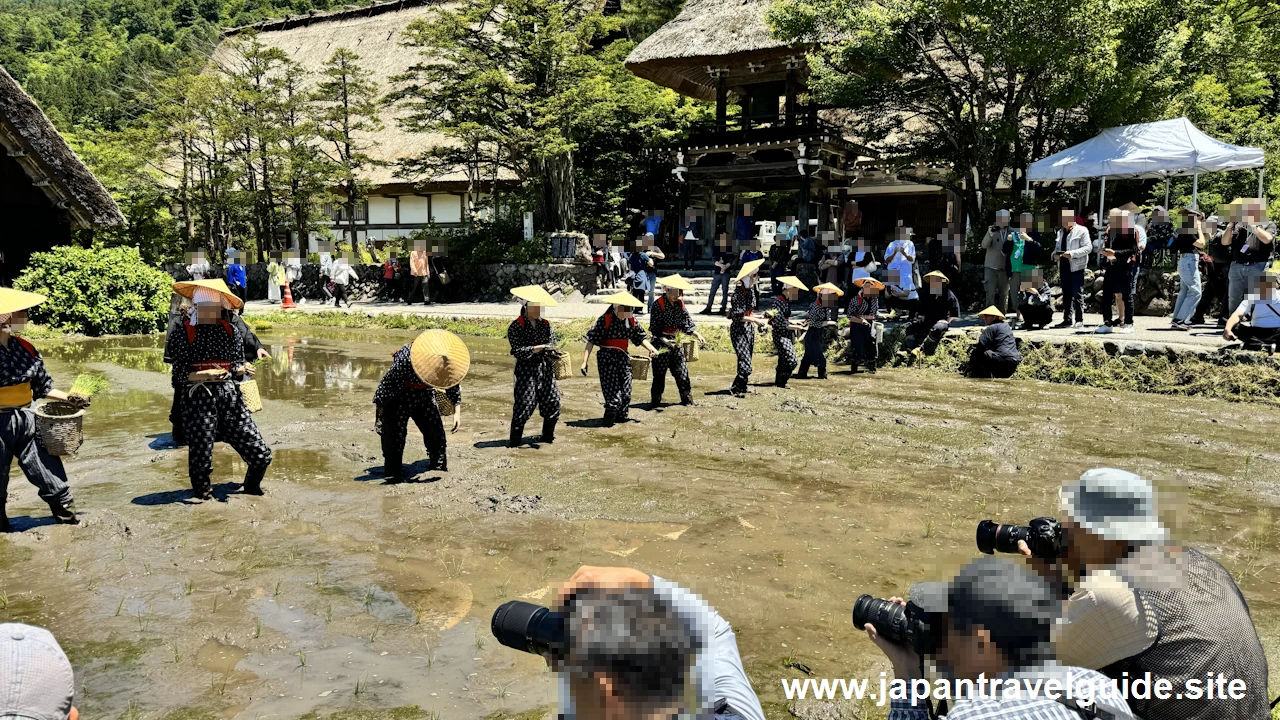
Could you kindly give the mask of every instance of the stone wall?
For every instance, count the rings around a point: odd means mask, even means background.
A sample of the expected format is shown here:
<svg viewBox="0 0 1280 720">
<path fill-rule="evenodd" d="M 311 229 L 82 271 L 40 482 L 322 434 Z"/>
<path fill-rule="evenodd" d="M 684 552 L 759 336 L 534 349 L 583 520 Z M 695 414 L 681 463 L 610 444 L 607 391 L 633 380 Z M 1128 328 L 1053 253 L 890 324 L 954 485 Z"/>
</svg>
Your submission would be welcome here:
<svg viewBox="0 0 1280 720">
<path fill-rule="evenodd" d="M 597 288 L 594 266 L 578 263 L 522 264 L 491 264 L 481 266 L 483 277 L 478 284 L 474 300 L 504 300 L 510 297 L 509 292 L 511 288 L 526 285 L 542 285 L 553 295 L 565 296 L 575 290 L 585 297 L 596 292 Z"/>
</svg>

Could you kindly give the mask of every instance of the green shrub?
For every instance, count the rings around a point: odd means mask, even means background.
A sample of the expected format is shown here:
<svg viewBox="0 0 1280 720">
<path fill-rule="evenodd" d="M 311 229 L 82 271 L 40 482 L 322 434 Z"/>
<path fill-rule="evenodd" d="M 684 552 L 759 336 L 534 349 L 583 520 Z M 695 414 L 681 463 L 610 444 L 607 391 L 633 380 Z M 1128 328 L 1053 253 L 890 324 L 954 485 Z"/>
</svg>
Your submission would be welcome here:
<svg viewBox="0 0 1280 720">
<path fill-rule="evenodd" d="M 100 246 L 89 248 L 68 245 L 56 247 L 51 252 L 33 254 L 29 265 L 14 283 L 14 288 L 46 295 L 48 300 L 30 311 L 31 321 L 59 330 L 89 335 L 150 333 L 162 330 L 167 320 L 173 280 L 169 275 L 145 263 L 136 248 L 126 247 L 107 248 Z"/>
</svg>

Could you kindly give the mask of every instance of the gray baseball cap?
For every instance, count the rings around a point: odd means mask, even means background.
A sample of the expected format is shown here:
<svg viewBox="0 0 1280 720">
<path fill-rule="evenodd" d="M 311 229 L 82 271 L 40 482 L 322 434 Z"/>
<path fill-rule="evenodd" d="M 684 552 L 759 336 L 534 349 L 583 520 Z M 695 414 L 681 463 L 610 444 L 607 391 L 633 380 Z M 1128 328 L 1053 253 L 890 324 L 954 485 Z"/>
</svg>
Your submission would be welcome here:
<svg viewBox="0 0 1280 720">
<path fill-rule="evenodd" d="M 1150 482 L 1134 473 L 1113 468 L 1095 468 L 1085 472 L 1077 482 L 1062 488 L 1060 494 L 1062 509 L 1082 528 L 1107 540 L 1141 543 L 1162 543 L 1168 540 L 1168 531 L 1158 519 L 1155 492 Z"/>
<path fill-rule="evenodd" d="M 68 720 L 74 697 L 74 674 L 69 660 L 52 634 L 47 629 L 16 623 L 0 624 L 0 718 L 21 718 L 29 720 Z"/>
<path fill-rule="evenodd" d="M 983 557 L 968 563 L 951 582 L 915 583 L 910 587 L 909 600 L 929 614 L 949 613 L 953 625 L 962 630 L 977 625 L 982 625 L 1003 648 L 1017 648 L 1015 664 L 1028 664 L 1051 656 L 1050 635 L 1053 624 L 1061 614 L 1061 604 L 1046 581 L 1020 563 L 1007 562 L 993 557 Z"/>
</svg>

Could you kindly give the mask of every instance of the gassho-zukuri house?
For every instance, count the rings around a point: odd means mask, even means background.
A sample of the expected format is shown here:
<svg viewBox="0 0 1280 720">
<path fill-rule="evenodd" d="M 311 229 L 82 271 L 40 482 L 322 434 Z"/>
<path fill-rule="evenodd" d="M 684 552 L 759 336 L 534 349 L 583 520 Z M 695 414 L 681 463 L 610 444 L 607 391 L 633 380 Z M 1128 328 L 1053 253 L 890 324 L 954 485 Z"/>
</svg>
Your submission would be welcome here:
<svg viewBox="0 0 1280 720">
<path fill-rule="evenodd" d="M 702 223 L 705 240 L 731 226 L 742 202 L 737 193 L 790 191 L 797 195 L 795 217 L 802 224 L 816 218 L 818 231 L 836 230 L 838 211 L 848 199 L 856 199 L 863 217 L 860 235 L 872 242 L 882 242 L 901 220 L 922 236 L 932 236 L 951 219 L 960 218 L 960 200 L 938 186 L 902 180 L 847 141 L 841 127 L 831 120 L 837 113 L 819 113 L 823 108 L 805 102 L 808 74 L 804 47 L 784 44 L 771 36 L 764 16 L 773 0 L 688 0 L 680 13 L 639 44 L 626 59 L 626 66 L 636 75 L 687 96 L 717 103 L 715 122 L 695 129 L 682 142 L 654 150 L 668 155 L 675 175 L 687 185 L 689 207 L 717 209 L 717 223 Z M 942 176 L 942 169 L 913 168 L 913 177 Z M 734 118 L 728 115 L 731 96 L 741 108 Z"/>
<path fill-rule="evenodd" d="M 32 253 L 46 251 L 56 245 L 70 243 L 73 231 L 121 226 L 125 220 L 112 197 L 70 147 L 36 103 L 4 69 L 0 66 L 0 214 L 5 220 L 4 239 L 0 246 L 0 285 L 9 286 L 27 264 Z"/>
<path fill-rule="evenodd" d="M 266 21 L 246 27 L 228 29 L 213 56 L 214 66 L 236 67 L 235 36 L 254 29 L 261 44 L 279 48 L 309 73 L 317 76 L 335 51 L 344 47 L 360 56 L 360 66 L 370 71 L 381 95 L 391 91 L 390 79 L 420 61 L 419 49 L 402 45 L 403 32 L 411 22 L 430 13 L 441 4 L 435 0 L 403 0 L 329 12 L 317 12 Z M 382 128 L 368 138 L 372 143 L 368 153 L 378 163 L 365 171 L 363 177 L 372 186 L 365 201 L 357 206 L 355 219 L 359 241 L 379 241 L 406 236 L 432 225 L 442 229 L 461 228 L 468 219 L 469 209 L 492 189 L 492 179 L 471 185 L 463 169 L 425 180 L 402 176 L 396 164 L 449 141 L 441 135 L 408 132 L 397 122 L 401 111 L 389 106 L 382 111 Z M 339 198 L 323 207 L 333 227 L 333 234 L 341 238 L 348 221 Z M 499 176 L 498 185 L 514 184 L 514 177 Z"/>
</svg>

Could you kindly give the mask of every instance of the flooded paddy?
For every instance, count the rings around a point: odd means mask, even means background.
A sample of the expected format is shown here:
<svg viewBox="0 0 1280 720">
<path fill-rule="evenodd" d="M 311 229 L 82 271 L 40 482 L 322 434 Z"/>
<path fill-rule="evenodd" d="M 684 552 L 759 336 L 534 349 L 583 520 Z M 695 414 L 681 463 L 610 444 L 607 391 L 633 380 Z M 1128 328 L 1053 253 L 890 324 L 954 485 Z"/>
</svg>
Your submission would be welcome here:
<svg viewBox="0 0 1280 720">
<path fill-rule="evenodd" d="M 273 355 L 258 371 L 266 409 L 254 417 L 276 453 L 263 499 L 233 494 L 245 467 L 226 445 L 215 450 L 214 490 L 225 502 L 191 503 L 184 451 L 168 444 L 169 378 L 158 337 L 39 342 L 59 388 L 85 369 L 107 373 L 113 389 L 97 398 L 85 421 L 86 444 L 68 466 L 84 526 L 51 526 L 47 509 L 14 467 L 8 512 L 19 532 L 0 539 L 0 620 L 42 624 L 55 632 L 76 665 L 79 708 L 86 717 L 187 718 L 345 717 L 446 718 L 504 717 L 554 706 L 555 684 L 540 659 L 503 648 L 489 635 L 488 616 L 506 599 L 551 602 L 554 586 L 583 564 L 633 566 L 695 588 L 734 625 L 746 668 L 771 718 L 787 717 L 778 678 L 800 676 L 786 665 L 799 661 L 821 676 L 877 675 L 888 664 L 849 620 L 856 596 L 902 594 L 912 581 L 945 578 L 976 553 L 973 527 L 985 517 L 1018 522 L 1057 511 L 1057 487 L 1089 467 L 1115 464 L 1179 489 L 1186 501 L 1168 511 L 1178 539 L 1201 548 L 1229 568 L 1246 594 L 1272 664 L 1271 695 L 1280 690 L 1280 447 L 1280 407 L 1110 392 L 1019 381 L 975 381 L 908 370 L 795 382 L 788 392 L 765 386 L 741 401 L 720 393 L 731 382 L 732 357 L 709 354 L 692 367 L 698 408 L 633 409 L 640 422 L 608 429 L 593 427 L 601 409 L 596 373 L 562 382 L 565 416 L 554 447 L 506 449 L 512 363 L 505 342 L 468 338 L 474 365 L 465 383 L 462 430 L 449 438 L 451 474 L 422 474 L 426 456 L 416 429 L 411 429 L 405 459 L 418 474 L 410 483 L 384 484 L 370 398 L 392 354 L 412 333 L 275 329 L 261 335 Z M 757 359 L 757 380 L 772 376 L 772 359 Z M 636 383 L 635 401 L 648 401 L 647 383 Z"/>
</svg>

